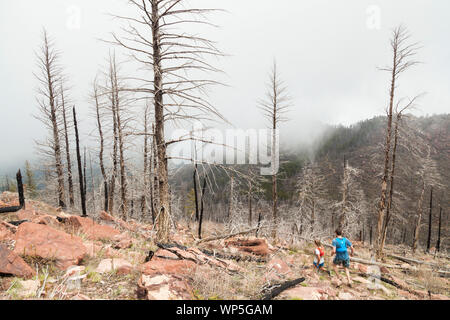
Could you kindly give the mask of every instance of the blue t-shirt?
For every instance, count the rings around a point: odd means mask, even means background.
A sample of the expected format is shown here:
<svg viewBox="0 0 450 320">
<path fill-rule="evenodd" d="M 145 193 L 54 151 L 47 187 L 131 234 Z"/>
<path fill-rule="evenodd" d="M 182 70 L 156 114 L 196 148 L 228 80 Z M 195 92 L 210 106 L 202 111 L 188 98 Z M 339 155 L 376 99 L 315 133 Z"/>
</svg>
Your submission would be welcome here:
<svg viewBox="0 0 450 320">
<path fill-rule="evenodd" d="M 343 237 L 344 238 L 335 238 L 332 242 L 332 246 L 335 247 L 336 247 L 336 257 L 342 260 L 347 260 L 349 257 L 348 253 L 347 248 L 352 246 L 352 244 L 347 238 Z"/>
</svg>

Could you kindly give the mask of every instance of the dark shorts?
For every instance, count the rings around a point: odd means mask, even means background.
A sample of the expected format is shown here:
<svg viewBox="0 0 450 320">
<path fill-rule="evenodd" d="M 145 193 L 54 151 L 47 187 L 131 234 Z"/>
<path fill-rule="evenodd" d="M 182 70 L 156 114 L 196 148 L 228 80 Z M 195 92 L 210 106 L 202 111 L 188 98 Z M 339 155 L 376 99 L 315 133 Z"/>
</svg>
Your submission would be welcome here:
<svg viewBox="0 0 450 320">
<path fill-rule="evenodd" d="M 316 268 L 322 268 L 324 265 L 324 263 L 322 263 L 318 265 L 316 264 L 318 263 L 314 262 L 313 263 Z"/>
<path fill-rule="evenodd" d="M 351 267 L 350 266 L 350 259 L 348 255 L 349 254 L 344 255 L 337 253 L 334 259 L 333 258 L 333 263 L 336 265 L 341 265 L 347 268 Z"/>
</svg>

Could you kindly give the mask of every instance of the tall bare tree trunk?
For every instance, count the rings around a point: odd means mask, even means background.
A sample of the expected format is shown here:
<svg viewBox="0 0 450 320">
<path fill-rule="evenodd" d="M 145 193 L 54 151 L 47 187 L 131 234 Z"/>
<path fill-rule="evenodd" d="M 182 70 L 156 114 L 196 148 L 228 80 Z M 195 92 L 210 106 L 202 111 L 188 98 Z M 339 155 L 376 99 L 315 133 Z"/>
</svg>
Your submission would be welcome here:
<svg viewBox="0 0 450 320">
<path fill-rule="evenodd" d="M 118 133 L 117 114 L 117 110 L 116 106 L 117 104 L 115 90 L 114 68 L 113 63 L 113 57 L 110 57 L 110 66 L 109 71 L 111 95 L 110 97 L 111 103 L 112 112 L 113 120 L 113 133 L 114 137 L 113 142 L 113 150 L 112 161 L 113 165 L 111 178 L 110 182 L 109 204 L 109 213 L 114 214 L 114 200 L 116 180 L 118 168 Z"/>
<path fill-rule="evenodd" d="M 78 172 L 79 180 L 80 194 L 82 210 L 82 214 L 85 218 L 87 216 L 86 205 L 85 192 L 85 188 L 83 178 L 81 155 L 79 141 L 79 136 L 77 123 L 76 112 L 75 107 L 73 107 L 73 117 L 75 133 L 76 143 L 77 162 L 78 164 Z"/>
<path fill-rule="evenodd" d="M 423 179 L 422 185 L 422 189 L 420 197 L 418 203 L 418 217 L 415 228 L 414 234 L 413 247 L 412 245 L 413 252 L 415 252 L 417 248 L 419 240 L 420 230 L 421 221 L 422 217 L 423 211 L 422 205 L 424 196 L 425 188 L 425 182 Z"/>
<path fill-rule="evenodd" d="M 343 178 L 343 183 L 344 189 L 343 187 L 342 202 L 342 211 L 341 216 L 339 220 L 339 227 L 341 230 L 343 229 L 346 217 L 347 201 L 348 190 L 347 161 L 344 155 L 344 166 L 343 171 L 344 169 Z"/>
<path fill-rule="evenodd" d="M 97 126 L 99 134 L 100 145 L 99 158 L 99 162 L 101 173 L 103 178 L 104 192 L 104 210 L 107 211 L 109 210 L 108 201 L 108 184 L 107 180 L 108 180 L 105 168 L 103 156 L 104 152 L 104 139 L 101 119 L 100 112 L 100 108 L 98 90 L 97 84 L 95 81 L 94 86 L 94 95 L 96 112 Z"/>
<path fill-rule="evenodd" d="M 433 188 L 431 185 L 430 196 L 429 215 L 428 227 L 428 231 L 427 248 L 427 252 L 429 252 L 431 247 L 431 243 L 432 225 L 432 213 L 433 195 Z"/>
<path fill-rule="evenodd" d="M 149 165 L 148 162 L 148 130 L 148 116 L 149 108 L 147 104 L 144 113 L 144 147 L 143 172 L 144 188 L 143 193 L 141 197 L 141 210 L 142 218 L 144 218 L 147 214 L 147 196 L 149 193 L 149 180 L 150 178 L 148 174 Z"/>
<path fill-rule="evenodd" d="M 198 236 L 200 240 L 202 237 L 202 225 L 203 221 L 204 203 L 204 197 L 206 192 L 207 178 L 208 178 L 207 175 L 205 175 L 202 189 L 201 194 L 201 206 L 200 210 L 199 219 Z"/>
<path fill-rule="evenodd" d="M 198 200 L 197 181 L 198 172 L 197 167 L 197 162 L 194 166 L 193 181 L 194 192 L 195 208 L 195 218 L 197 222 L 199 219 L 199 205 Z"/>
<path fill-rule="evenodd" d="M 383 226 L 381 243 L 380 244 L 380 251 L 383 251 L 386 239 L 388 226 L 390 221 L 391 215 L 391 210 L 393 201 L 394 185 L 395 174 L 396 158 L 396 154 L 398 142 L 399 125 L 401 118 L 401 114 L 397 114 L 395 125 L 394 134 L 394 142 L 392 156 L 392 165 L 390 175 L 390 185 L 389 196 L 386 209 L 385 221 Z"/>
<path fill-rule="evenodd" d="M 393 110 L 395 95 L 396 85 L 399 75 L 414 65 L 418 64 L 416 60 L 411 60 L 415 55 L 418 49 L 417 44 L 407 44 L 406 42 L 410 37 L 407 31 L 401 26 L 393 30 L 393 36 L 391 40 L 391 45 L 393 53 L 393 62 L 391 67 L 381 69 L 391 73 L 390 99 L 387 115 L 388 120 L 387 125 L 385 146 L 384 163 L 384 167 L 381 186 L 381 194 L 378 206 L 377 237 L 376 235 L 376 253 L 379 260 L 382 256 L 383 227 L 385 216 L 388 183 L 392 132 Z"/>
<path fill-rule="evenodd" d="M 71 162 L 70 149 L 68 133 L 68 129 L 66 115 L 66 110 L 64 94 L 64 89 L 61 83 L 61 97 L 62 109 L 64 128 L 65 146 L 66 152 L 67 168 L 68 176 L 69 198 L 70 207 L 73 208 L 74 206 L 74 195 L 73 186 L 72 167 Z"/>
<path fill-rule="evenodd" d="M 158 225 L 157 234 L 157 239 L 161 242 L 168 242 L 170 237 L 170 200 L 168 174 L 166 144 L 165 140 L 164 119 L 163 88 L 161 50 L 160 18 L 159 15 L 159 2 L 151 1 L 152 11 L 152 25 L 153 47 L 154 89 L 155 126 L 155 137 L 157 150 L 158 168 L 158 176 L 159 206 L 157 214 L 157 221 Z"/>
<path fill-rule="evenodd" d="M 440 210 L 439 211 L 439 218 L 438 233 L 438 237 L 436 247 L 436 251 L 439 252 L 440 252 L 441 240 L 441 231 L 442 213 L 442 208 L 440 204 L 439 206 Z"/>
<path fill-rule="evenodd" d="M 120 177 L 120 184 L 121 202 L 121 206 L 122 218 L 126 221 L 128 217 L 128 210 L 127 187 L 127 180 L 125 164 L 124 147 L 124 137 L 121 116 L 121 108 L 119 96 L 119 88 L 117 71 L 116 62 L 114 56 L 112 65 L 113 67 L 113 91 L 115 95 L 115 103 L 117 128 L 119 148 L 119 155 Z"/>
<path fill-rule="evenodd" d="M 65 202 L 65 193 L 63 167 L 61 156 L 61 149 L 57 116 L 57 108 L 55 99 L 56 97 L 56 90 L 55 88 L 57 79 L 55 79 L 57 70 L 55 70 L 54 62 L 55 54 L 52 54 L 47 34 L 47 33 L 44 29 L 43 38 L 44 36 L 43 55 L 41 58 L 43 70 L 47 76 L 45 80 L 47 88 L 46 96 L 48 99 L 50 110 L 49 109 L 53 138 L 53 144 L 52 148 L 54 152 L 56 173 L 57 173 L 58 189 L 58 205 L 63 209 L 66 207 Z"/>
<path fill-rule="evenodd" d="M 253 188 L 251 180 L 249 183 L 248 204 L 248 208 L 249 210 L 248 223 L 251 228 L 252 222 L 252 194 Z"/>
<path fill-rule="evenodd" d="M 91 154 L 89 151 L 90 172 L 92 188 L 92 191 L 93 207 L 94 212 L 97 212 L 96 205 L 95 185 L 94 175 L 93 174 L 93 170 Z"/>
</svg>

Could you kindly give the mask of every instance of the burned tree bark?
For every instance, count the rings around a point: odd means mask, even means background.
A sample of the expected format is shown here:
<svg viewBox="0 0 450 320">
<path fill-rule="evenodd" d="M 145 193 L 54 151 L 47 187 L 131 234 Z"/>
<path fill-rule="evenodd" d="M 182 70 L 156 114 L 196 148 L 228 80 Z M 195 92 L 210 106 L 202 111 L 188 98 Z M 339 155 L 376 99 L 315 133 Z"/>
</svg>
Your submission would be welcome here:
<svg viewBox="0 0 450 320">
<path fill-rule="evenodd" d="M 72 168 L 70 152 L 70 147 L 69 143 L 68 130 L 66 115 L 66 109 L 64 93 L 64 89 L 61 83 L 61 95 L 62 109 L 64 128 L 65 145 L 66 151 L 67 170 L 68 176 L 69 198 L 69 202 L 71 207 L 73 208 L 74 206 L 74 196 L 73 185 Z"/>
<path fill-rule="evenodd" d="M 411 44 L 409 45 L 405 43 L 410 37 L 406 29 L 399 25 L 393 32 L 393 36 L 391 41 L 391 45 L 393 53 L 393 62 L 391 66 L 380 70 L 391 72 L 390 99 L 389 106 L 387 112 L 388 121 L 387 124 L 384 155 L 384 169 L 382 179 L 380 200 L 378 206 L 377 237 L 376 235 L 376 249 L 377 257 L 381 259 L 382 253 L 383 225 L 385 222 L 385 216 L 389 170 L 391 146 L 392 132 L 393 110 L 397 81 L 401 73 L 419 63 L 411 59 L 416 55 L 418 49 L 417 44 Z"/>
<path fill-rule="evenodd" d="M 103 156 L 104 152 L 104 139 L 101 119 L 100 110 L 100 106 L 98 88 L 96 81 L 94 83 L 94 88 L 93 97 L 95 101 L 95 109 L 96 113 L 97 127 L 99 135 L 100 148 L 99 155 L 99 162 L 101 173 L 103 178 L 104 192 L 104 210 L 107 211 L 109 210 L 108 201 L 108 184 L 107 180 L 108 180 L 105 168 Z"/>
<path fill-rule="evenodd" d="M 16 212 L 22 209 L 25 209 L 25 201 L 23 184 L 22 177 L 20 169 L 19 170 L 16 175 L 17 185 L 17 189 L 19 200 L 19 206 L 6 207 L 0 208 L 0 214 Z"/>
<path fill-rule="evenodd" d="M 64 179 L 60 139 L 60 133 L 58 117 L 60 106 L 57 102 L 58 91 L 57 84 L 62 79 L 61 69 L 59 62 L 59 55 L 57 51 L 53 49 L 53 45 L 45 29 L 43 31 L 43 44 L 40 53 L 37 57 L 38 58 L 39 74 L 34 75 L 42 85 L 39 89 L 39 93 L 43 98 L 38 100 L 42 115 L 37 118 L 43 122 L 50 130 L 52 135 L 49 144 L 45 143 L 45 147 L 50 149 L 53 155 L 58 187 L 57 191 L 58 205 L 65 210 L 65 196 Z"/>
<path fill-rule="evenodd" d="M 431 187 L 430 194 L 430 199 L 429 212 L 428 231 L 427 248 L 427 252 L 429 252 L 431 247 L 431 243 L 432 225 L 432 213 L 433 195 L 433 187 Z"/>
<path fill-rule="evenodd" d="M 198 119 L 202 120 L 217 117 L 223 118 L 218 112 L 204 97 L 204 88 L 219 83 L 213 80 L 198 78 L 198 72 L 205 74 L 221 71 L 206 62 L 205 56 L 219 56 L 220 52 L 210 40 L 186 33 L 184 26 L 188 24 L 199 23 L 204 25 L 213 25 L 205 20 L 203 15 L 216 10 L 208 9 L 191 8 L 182 0 L 149 0 L 145 1 L 129 1 L 137 12 L 136 17 L 116 17 L 129 22 L 129 27 L 121 29 L 128 35 L 119 38 L 113 33 L 113 43 L 129 50 L 137 61 L 146 67 L 151 66 L 153 73 L 151 78 L 138 79 L 143 85 L 130 89 L 131 92 L 144 94 L 146 98 L 153 98 L 155 131 L 154 136 L 156 149 L 155 156 L 158 162 L 156 175 L 157 175 L 158 206 L 156 210 L 157 240 L 161 242 L 168 242 L 170 238 L 170 198 L 167 147 L 172 141 L 166 141 L 165 134 L 165 122 L 170 121 Z M 196 71 L 195 76 L 191 75 L 191 71 Z"/>
<path fill-rule="evenodd" d="M 197 182 L 197 175 L 198 177 L 197 162 L 194 166 L 193 181 L 194 192 L 195 208 L 195 217 L 196 221 L 199 221 L 199 205 L 198 201 Z"/>
<path fill-rule="evenodd" d="M 441 240 L 441 230 L 442 214 L 442 208 L 440 205 L 439 218 L 438 233 L 438 237 L 436 245 L 436 251 L 439 252 L 440 252 Z"/>
<path fill-rule="evenodd" d="M 207 180 L 208 175 L 205 175 L 201 195 L 201 207 L 199 216 L 199 220 L 198 235 L 199 239 L 201 239 L 203 218 L 204 204 L 204 197 L 206 192 Z"/>
<path fill-rule="evenodd" d="M 82 216 L 85 217 L 87 216 L 86 206 L 85 191 L 83 176 L 82 168 L 81 155 L 79 141 L 79 136 L 77 123 L 76 112 L 75 107 L 73 107 L 73 117 L 75 133 L 76 143 L 76 149 L 77 157 L 78 171 L 79 181 L 80 193 L 82 212 Z"/>
<path fill-rule="evenodd" d="M 420 197 L 418 203 L 418 217 L 415 228 L 414 235 L 413 245 L 412 248 L 413 252 L 415 252 L 417 248 L 419 240 L 420 227 L 423 211 L 422 205 L 425 189 L 425 181 L 422 181 L 422 189 Z"/>
<path fill-rule="evenodd" d="M 272 221 L 273 225 L 272 232 L 272 236 L 275 240 L 277 236 L 278 218 L 278 200 L 277 185 L 278 155 L 276 154 L 278 144 L 279 144 L 277 131 L 280 123 L 288 120 L 283 115 L 288 111 L 290 98 L 287 96 L 286 89 L 280 79 L 275 60 L 270 75 L 270 85 L 265 100 L 261 100 L 259 103 L 259 108 L 263 111 L 264 115 L 270 122 L 270 127 L 272 130 L 272 149 L 271 153 L 272 163 Z"/>
</svg>

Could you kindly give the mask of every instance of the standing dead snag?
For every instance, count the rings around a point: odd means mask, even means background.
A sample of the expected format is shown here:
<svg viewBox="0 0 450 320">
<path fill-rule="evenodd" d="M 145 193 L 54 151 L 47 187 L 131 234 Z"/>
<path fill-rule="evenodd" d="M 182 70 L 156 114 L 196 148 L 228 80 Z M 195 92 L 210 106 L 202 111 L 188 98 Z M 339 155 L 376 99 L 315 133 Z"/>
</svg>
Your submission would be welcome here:
<svg viewBox="0 0 450 320">
<path fill-rule="evenodd" d="M 43 98 L 38 99 L 41 115 L 37 117 L 51 132 L 51 137 L 48 144 L 40 144 L 46 149 L 50 149 L 53 154 L 55 169 L 57 175 L 58 191 L 58 204 L 61 208 L 65 208 L 65 196 L 64 179 L 60 140 L 59 118 L 58 116 L 61 106 L 57 102 L 57 98 L 59 94 L 57 85 L 60 81 L 62 77 L 62 72 L 59 63 L 59 53 L 53 48 L 53 44 L 49 38 L 45 29 L 43 31 L 43 44 L 37 57 L 38 61 L 39 73 L 35 75 L 41 85 L 38 90 L 38 94 Z"/>
<path fill-rule="evenodd" d="M 77 156 L 78 172 L 79 180 L 80 194 L 82 210 L 82 214 L 85 218 L 87 216 L 86 205 L 85 192 L 85 190 L 82 167 L 81 156 L 79 141 L 79 136 L 77 123 L 76 112 L 75 107 L 73 107 L 73 117 L 75 133 L 76 143 L 76 150 Z"/>
<path fill-rule="evenodd" d="M 277 68 L 276 62 L 274 61 L 270 76 L 270 81 L 267 87 L 268 91 L 265 99 L 259 101 L 259 107 L 262 111 L 264 116 L 270 121 L 270 127 L 272 130 L 272 149 L 271 153 L 272 161 L 272 168 L 274 168 L 272 174 L 272 220 L 273 222 L 272 237 L 276 239 L 277 233 L 278 219 L 277 206 L 278 201 L 277 188 L 277 171 L 278 167 L 276 151 L 278 143 L 277 138 L 277 131 L 281 122 L 284 122 L 288 120 L 284 116 L 290 106 L 289 103 L 290 98 L 288 96 L 286 92 L 286 88 L 280 78 Z"/>
<path fill-rule="evenodd" d="M 104 154 L 104 139 L 101 119 L 100 106 L 99 95 L 99 91 L 97 83 L 97 80 L 95 80 L 93 86 L 93 98 L 95 101 L 95 108 L 97 124 L 97 130 L 98 128 L 100 146 L 99 157 L 99 162 L 101 173 L 103 178 L 104 192 L 104 211 L 108 211 L 109 208 L 108 203 L 108 184 L 107 180 L 108 180 L 106 173 L 103 154 Z"/>
<path fill-rule="evenodd" d="M 419 62 L 413 59 L 417 53 L 418 47 L 417 43 L 409 44 L 406 42 L 409 40 L 410 36 L 408 32 L 402 25 L 393 30 L 393 36 L 391 40 L 391 46 L 393 53 L 393 62 L 392 66 L 380 69 L 391 73 L 390 100 L 387 112 L 388 121 L 387 125 L 385 147 L 384 169 L 382 178 L 380 199 L 378 207 L 377 235 L 376 239 L 377 257 L 381 259 L 382 253 L 383 223 L 384 224 L 386 204 L 390 162 L 391 147 L 392 131 L 393 111 L 395 96 L 395 92 L 397 85 L 397 81 L 400 75 L 409 68 L 418 64 Z"/>
<path fill-rule="evenodd" d="M 23 184 L 22 177 L 20 169 L 19 170 L 16 175 L 17 185 L 17 189 L 19 200 L 19 206 L 7 207 L 0 208 L 0 214 L 7 213 L 16 212 L 22 209 L 25 209 L 25 201 Z"/>
<path fill-rule="evenodd" d="M 427 248 L 427 252 L 429 253 L 431 246 L 431 242 L 432 224 L 432 214 L 433 196 L 433 186 L 431 186 L 430 195 L 429 215 L 428 228 L 428 233 Z"/>
<path fill-rule="evenodd" d="M 442 213 L 442 208 L 440 204 L 439 207 L 439 218 L 438 233 L 438 237 L 436 245 L 436 251 L 439 252 L 440 252 L 441 240 L 441 231 Z"/>
<path fill-rule="evenodd" d="M 154 140 L 156 148 L 158 186 L 158 207 L 156 208 L 157 240 L 161 242 L 168 242 L 170 235 L 170 198 L 168 164 L 167 147 L 172 141 L 166 141 L 165 134 L 165 121 L 204 120 L 214 117 L 223 118 L 218 112 L 205 98 L 204 94 L 207 87 L 219 83 L 213 80 L 202 78 L 202 74 L 206 74 L 219 71 L 203 59 L 207 56 L 219 56 L 220 52 L 210 40 L 194 35 L 188 35 L 183 27 L 187 24 L 213 25 L 204 19 L 204 15 L 216 10 L 209 9 L 189 8 L 185 0 L 132 0 L 128 2 L 135 7 L 137 12 L 136 17 L 116 17 L 127 22 L 128 27 L 122 27 L 127 36 L 119 37 L 113 34 L 114 43 L 129 50 L 134 58 L 147 69 L 151 67 L 153 74 L 151 79 L 135 79 L 143 83 L 133 89 L 122 89 L 153 99 L 154 111 Z"/>
<path fill-rule="evenodd" d="M 198 234 L 199 239 L 203 238 L 202 237 L 201 235 L 202 233 L 202 224 L 203 220 L 204 204 L 204 195 L 205 197 L 207 183 L 208 175 L 205 175 L 202 189 L 201 196 L 201 207 L 199 215 L 199 219 Z"/>
<path fill-rule="evenodd" d="M 66 153 L 67 169 L 68 178 L 69 196 L 69 202 L 71 207 L 73 208 L 74 206 L 74 196 L 73 185 L 72 168 L 70 152 L 69 138 L 68 133 L 68 128 L 66 116 L 66 106 L 65 93 L 63 85 L 61 81 L 60 89 L 62 113 L 63 117 L 64 129 L 64 133 Z"/>
</svg>

